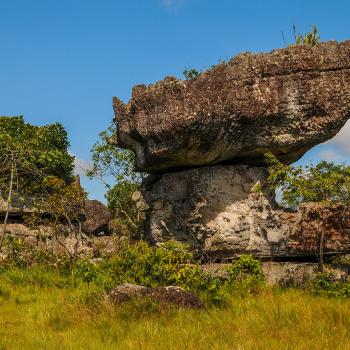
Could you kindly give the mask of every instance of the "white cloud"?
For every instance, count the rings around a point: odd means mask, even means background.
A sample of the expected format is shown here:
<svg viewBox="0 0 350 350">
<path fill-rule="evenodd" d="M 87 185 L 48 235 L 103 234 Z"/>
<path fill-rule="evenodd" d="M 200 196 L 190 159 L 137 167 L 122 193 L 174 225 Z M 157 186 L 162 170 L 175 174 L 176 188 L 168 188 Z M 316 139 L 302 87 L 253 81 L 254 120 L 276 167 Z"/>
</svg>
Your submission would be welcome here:
<svg viewBox="0 0 350 350">
<path fill-rule="evenodd" d="M 88 161 L 80 158 L 76 156 L 73 152 L 69 151 L 69 153 L 70 155 L 75 157 L 74 161 L 74 165 L 73 174 L 75 175 L 84 176 L 89 169 L 91 169 L 92 164 Z"/>
<path fill-rule="evenodd" d="M 74 165 L 74 169 L 73 171 L 74 175 L 77 175 L 84 176 L 86 173 L 91 167 L 91 163 L 83 159 L 81 159 L 77 157 L 75 157 Z"/>
<path fill-rule="evenodd" d="M 335 151 L 330 149 L 327 149 L 320 152 L 319 151 L 318 157 L 323 160 L 330 162 L 337 161 L 341 161 L 343 160 L 339 153 Z"/>
<path fill-rule="evenodd" d="M 350 119 L 335 137 L 326 143 L 328 144 L 336 146 L 339 150 L 345 154 L 345 155 L 350 156 Z"/>
</svg>

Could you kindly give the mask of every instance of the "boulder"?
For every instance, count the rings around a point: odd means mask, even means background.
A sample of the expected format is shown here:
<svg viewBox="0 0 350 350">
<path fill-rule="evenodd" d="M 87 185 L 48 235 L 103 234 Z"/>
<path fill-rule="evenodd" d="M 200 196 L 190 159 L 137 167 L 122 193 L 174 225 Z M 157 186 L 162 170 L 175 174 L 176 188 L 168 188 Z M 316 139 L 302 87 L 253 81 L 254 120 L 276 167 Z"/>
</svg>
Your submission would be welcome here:
<svg viewBox="0 0 350 350">
<path fill-rule="evenodd" d="M 333 137 L 350 117 L 350 40 L 341 43 L 333 42 L 322 43 L 312 47 L 302 45 L 276 50 L 266 54 L 244 53 L 201 74 L 197 78 L 185 81 L 169 77 L 155 84 L 134 86 L 131 100 L 126 104 L 114 97 L 114 107 L 118 130 L 118 141 L 120 146 L 132 149 L 136 154 L 137 169 L 155 173 L 170 169 L 177 169 L 221 163 L 262 165 L 264 153 L 271 152 L 284 163 L 289 164 L 295 162 L 310 148 Z"/>
<path fill-rule="evenodd" d="M 82 231 L 88 234 L 98 234 L 107 231 L 109 222 L 112 218 L 111 212 L 104 204 L 97 200 L 85 200 L 84 206 L 84 210 L 86 219 L 82 225 Z"/>
<path fill-rule="evenodd" d="M 116 287 L 109 292 L 109 296 L 110 300 L 114 303 L 119 304 L 129 301 L 135 298 L 139 298 L 146 297 L 156 301 L 162 304 L 170 304 L 182 307 L 201 308 L 203 307 L 203 304 L 197 296 L 192 293 L 187 291 L 180 287 L 176 286 L 165 286 L 153 288 L 149 288 L 142 286 L 130 284 L 127 283 Z"/>
<path fill-rule="evenodd" d="M 266 169 L 244 165 L 215 165 L 159 175 L 150 177 L 143 185 L 143 196 L 149 208 L 146 212 L 145 233 L 148 240 L 156 245 L 173 239 L 190 245 L 192 251 L 196 256 L 204 259 L 219 260 L 231 259 L 243 254 L 253 254 L 258 257 L 268 259 L 293 259 L 316 260 L 320 249 L 321 235 L 324 231 L 323 248 L 325 255 L 344 254 L 350 252 L 350 209 L 337 206 L 326 208 L 316 204 L 302 205 L 298 212 L 286 211 L 278 208 L 274 200 L 274 195 L 266 196 L 256 192 L 257 184 L 266 177 Z"/>
</svg>

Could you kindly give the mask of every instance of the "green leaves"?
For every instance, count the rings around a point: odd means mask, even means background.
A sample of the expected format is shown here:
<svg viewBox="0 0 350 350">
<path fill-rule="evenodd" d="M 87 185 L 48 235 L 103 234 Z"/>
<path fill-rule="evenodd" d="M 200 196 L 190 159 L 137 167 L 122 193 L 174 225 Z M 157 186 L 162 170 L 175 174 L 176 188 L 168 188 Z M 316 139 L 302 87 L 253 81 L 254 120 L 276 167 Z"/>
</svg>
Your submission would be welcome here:
<svg viewBox="0 0 350 350">
<path fill-rule="evenodd" d="M 183 76 L 184 75 L 186 79 L 193 79 L 199 76 L 202 72 L 197 70 L 193 68 L 189 69 L 186 68 L 183 72 Z"/>
<path fill-rule="evenodd" d="M 16 117 L 6 117 L 4 116 L 0 118 L 0 142 L 1 158 L 10 151 L 16 153 L 26 165 L 35 168 L 48 175 L 52 175 L 57 176 L 67 181 L 71 179 L 74 166 L 74 157 L 68 154 L 68 150 L 69 144 L 67 134 L 63 126 L 58 123 L 40 127 L 25 123 L 22 116 Z M 32 177 L 32 182 L 36 179 Z"/>
<path fill-rule="evenodd" d="M 336 165 L 329 162 L 323 161 L 315 166 L 311 165 L 303 167 L 299 166 L 298 167 L 288 166 L 278 161 L 278 159 L 271 154 L 265 154 L 266 161 L 269 165 L 268 171 L 269 175 L 265 185 L 269 190 L 274 190 L 279 189 L 282 193 L 282 204 L 294 208 L 304 202 L 319 202 L 325 205 L 338 204 L 350 205 L 350 167 L 346 165 Z"/>
<path fill-rule="evenodd" d="M 316 26 L 312 26 L 311 31 L 303 35 L 299 33 L 297 35 L 296 32 L 296 28 L 294 24 L 293 26 L 293 30 L 295 41 L 295 45 L 307 45 L 312 47 L 321 42 L 321 40 Z"/>
<path fill-rule="evenodd" d="M 106 196 L 108 201 L 108 205 L 114 216 L 118 218 L 121 222 L 121 226 L 124 226 L 129 232 L 129 236 L 135 236 L 138 232 L 140 221 L 140 211 L 132 197 L 135 192 L 139 190 L 143 174 L 139 172 L 135 169 L 135 164 L 134 153 L 129 150 L 122 149 L 116 145 L 117 130 L 117 126 L 112 122 L 110 126 L 104 131 L 100 133 L 100 138 L 93 146 L 91 150 L 92 167 L 86 174 L 91 178 L 96 177 L 104 183 L 107 191 Z"/>
</svg>

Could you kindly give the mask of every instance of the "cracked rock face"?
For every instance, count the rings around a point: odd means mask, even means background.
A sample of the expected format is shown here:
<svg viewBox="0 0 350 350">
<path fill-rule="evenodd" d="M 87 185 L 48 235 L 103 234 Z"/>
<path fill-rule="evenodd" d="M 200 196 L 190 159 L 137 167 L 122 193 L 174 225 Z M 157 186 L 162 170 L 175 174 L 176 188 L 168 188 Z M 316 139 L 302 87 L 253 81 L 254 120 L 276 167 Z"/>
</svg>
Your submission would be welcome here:
<svg viewBox="0 0 350 350">
<path fill-rule="evenodd" d="M 341 43 L 331 42 L 320 44 L 314 47 L 298 46 L 273 51 L 268 54 L 241 54 L 227 63 L 220 64 L 195 79 L 184 81 L 173 78 L 169 78 L 149 86 L 142 85 L 134 87 L 131 100 L 126 104 L 114 97 L 114 107 L 118 129 L 118 138 L 120 145 L 134 150 L 137 157 L 137 165 L 140 170 L 151 172 L 161 172 L 168 169 L 179 169 L 225 162 L 258 165 L 263 164 L 263 153 L 272 152 L 283 162 L 289 164 L 297 160 L 310 148 L 333 137 L 350 117 L 350 40 Z"/>
<path fill-rule="evenodd" d="M 189 244 L 195 254 L 199 257 L 222 260 L 234 258 L 242 254 L 251 254 L 263 258 L 305 258 L 315 260 L 319 251 L 320 233 L 325 230 L 324 247 L 325 254 L 350 253 L 350 208 L 323 208 L 315 204 L 302 206 L 298 212 L 288 212 L 278 209 L 273 199 L 254 192 L 254 188 L 258 182 L 264 179 L 266 173 L 264 168 L 236 165 L 216 165 L 155 176 L 143 184 L 143 194 L 148 207 L 146 214 L 146 232 L 148 240 L 156 244 L 172 239 Z M 325 221 L 325 216 L 330 218 Z"/>
</svg>

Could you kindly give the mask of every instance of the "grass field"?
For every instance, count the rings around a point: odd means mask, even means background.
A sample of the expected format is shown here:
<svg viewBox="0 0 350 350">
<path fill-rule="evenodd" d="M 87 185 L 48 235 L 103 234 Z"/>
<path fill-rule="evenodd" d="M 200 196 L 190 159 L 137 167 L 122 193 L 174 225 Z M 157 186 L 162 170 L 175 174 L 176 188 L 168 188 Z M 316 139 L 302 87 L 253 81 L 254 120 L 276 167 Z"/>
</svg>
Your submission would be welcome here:
<svg viewBox="0 0 350 350">
<path fill-rule="evenodd" d="M 265 289 L 257 296 L 229 296 L 226 306 L 208 308 L 204 310 L 187 310 L 160 306 L 147 301 L 138 301 L 122 306 L 117 307 L 110 304 L 93 285 L 88 289 L 87 284 L 81 282 L 74 286 L 60 275 L 45 273 L 32 284 L 28 279 L 27 272 L 20 269 L 14 269 L 0 275 L 0 349 L 124 349 L 157 349 L 161 350 L 176 349 L 303 349 L 350 349 L 350 299 L 343 299 L 316 297 L 305 291 L 293 289 Z"/>
</svg>

